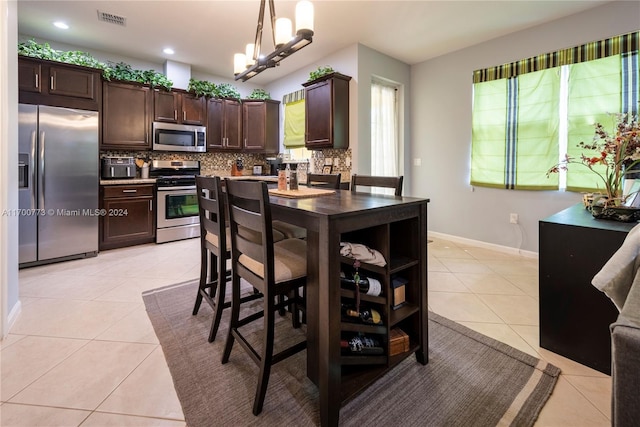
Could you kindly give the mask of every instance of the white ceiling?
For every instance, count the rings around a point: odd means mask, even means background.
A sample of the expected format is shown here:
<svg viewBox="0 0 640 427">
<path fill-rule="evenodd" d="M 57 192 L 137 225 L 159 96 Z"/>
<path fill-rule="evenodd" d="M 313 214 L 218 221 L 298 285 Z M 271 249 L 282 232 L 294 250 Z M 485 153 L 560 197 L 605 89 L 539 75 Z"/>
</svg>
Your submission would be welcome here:
<svg viewBox="0 0 640 427">
<path fill-rule="evenodd" d="M 166 59 L 191 64 L 193 71 L 233 78 L 233 53 L 244 51 L 244 46 L 254 40 L 260 0 L 104 1 L 42 1 L 18 0 L 18 30 L 21 35 L 33 36 L 47 41 L 65 43 L 162 64 Z M 266 71 L 249 81 L 254 84 L 265 85 L 300 68 L 329 65 L 320 62 L 323 57 L 355 43 L 360 43 L 409 64 L 415 64 L 440 55 L 607 3 L 603 1 L 384 1 L 357 0 L 351 1 L 312 0 L 315 8 L 315 33 L 313 43 L 284 61 L 277 68 Z M 97 20 L 97 10 L 126 17 L 126 28 Z M 275 0 L 276 15 L 294 18 L 295 1 Z M 267 3 L 263 45 L 268 54 L 273 49 Z M 51 24 L 60 19 L 71 27 L 67 30 L 59 30 Z M 175 55 L 166 55 L 161 50 L 170 45 L 175 51 Z"/>
</svg>

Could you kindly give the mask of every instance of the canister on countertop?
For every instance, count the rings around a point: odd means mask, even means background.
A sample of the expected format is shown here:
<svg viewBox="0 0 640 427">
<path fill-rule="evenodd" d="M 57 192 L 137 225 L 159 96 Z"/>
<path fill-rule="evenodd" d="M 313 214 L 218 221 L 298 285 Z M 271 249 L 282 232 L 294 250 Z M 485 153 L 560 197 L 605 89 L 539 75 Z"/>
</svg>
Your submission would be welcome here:
<svg viewBox="0 0 640 427">
<path fill-rule="evenodd" d="M 289 189 L 292 190 L 297 190 L 298 188 L 297 169 L 296 164 L 292 164 L 291 167 L 289 182 Z"/>
<path fill-rule="evenodd" d="M 284 168 L 285 165 L 281 164 L 280 166 L 280 170 L 278 172 L 278 190 L 286 190 L 287 188 L 286 172 Z"/>
</svg>

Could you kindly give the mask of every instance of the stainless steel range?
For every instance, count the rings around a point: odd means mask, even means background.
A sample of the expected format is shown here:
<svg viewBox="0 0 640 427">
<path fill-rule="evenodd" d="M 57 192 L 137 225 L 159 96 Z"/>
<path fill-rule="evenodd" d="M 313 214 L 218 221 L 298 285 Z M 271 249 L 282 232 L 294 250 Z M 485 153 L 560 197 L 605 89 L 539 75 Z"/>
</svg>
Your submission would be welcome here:
<svg viewBox="0 0 640 427">
<path fill-rule="evenodd" d="M 196 237 L 200 235 L 198 211 L 198 202 L 195 181 L 195 176 L 200 174 L 200 161 L 162 160 L 153 160 L 148 174 L 156 179 L 157 189 L 157 218 L 156 243 L 162 243 Z"/>
</svg>

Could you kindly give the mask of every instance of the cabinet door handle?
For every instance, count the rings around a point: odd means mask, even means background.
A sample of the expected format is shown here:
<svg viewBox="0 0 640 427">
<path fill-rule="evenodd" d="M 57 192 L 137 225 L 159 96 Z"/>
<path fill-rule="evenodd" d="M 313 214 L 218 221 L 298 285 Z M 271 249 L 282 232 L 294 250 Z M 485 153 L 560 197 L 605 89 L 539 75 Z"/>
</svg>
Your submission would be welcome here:
<svg viewBox="0 0 640 427">
<path fill-rule="evenodd" d="M 177 121 L 177 110 L 174 110 L 174 120 Z"/>
<path fill-rule="evenodd" d="M 50 78 L 50 86 L 53 91 L 55 88 L 55 82 L 53 74 Z"/>
<path fill-rule="evenodd" d="M 186 111 L 183 111 L 183 121 L 186 121 Z"/>
<path fill-rule="evenodd" d="M 149 200 L 149 209 L 152 213 L 153 209 L 153 204 L 152 200 Z"/>
<path fill-rule="evenodd" d="M 124 193 L 135 193 L 138 191 L 135 189 L 125 189 L 121 191 Z"/>
<path fill-rule="evenodd" d="M 35 87 L 38 88 L 39 88 L 39 74 L 35 74 Z"/>
</svg>

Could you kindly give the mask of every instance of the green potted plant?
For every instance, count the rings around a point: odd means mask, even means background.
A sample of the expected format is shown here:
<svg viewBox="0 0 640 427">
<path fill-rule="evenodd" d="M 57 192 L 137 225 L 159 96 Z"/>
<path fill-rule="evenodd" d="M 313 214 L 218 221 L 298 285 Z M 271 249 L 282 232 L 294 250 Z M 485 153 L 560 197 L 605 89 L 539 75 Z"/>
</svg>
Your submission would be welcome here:
<svg viewBox="0 0 640 427">
<path fill-rule="evenodd" d="M 254 89 L 251 93 L 247 98 L 248 99 L 261 100 L 267 100 L 271 99 L 270 94 L 263 89 Z"/>
<path fill-rule="evenodd" d="M 227 98 L 240 99 L 240 94 L 236 87 L 228 83 L 219 83 L 216 88 L 216 98 Z"/>
<path fill-rule="evenodd" d="M 335 71 L 332 67 L 328 66 L 320 66 L 315 70 L 310 72 L 309 79 L 308 81 L 312 81 L 320 78 L 324 76 L 335 72 Z"/>
<path fill-rule="evenodd" d="M 189 81 L 188 90 L 189 92 L 193 92 L 196 96 L 204 96 L 208 98 L 215 97 L 217 92 L 216 84 L 205 80 L 199 80 L 191 78 Z"/>
</svg>

